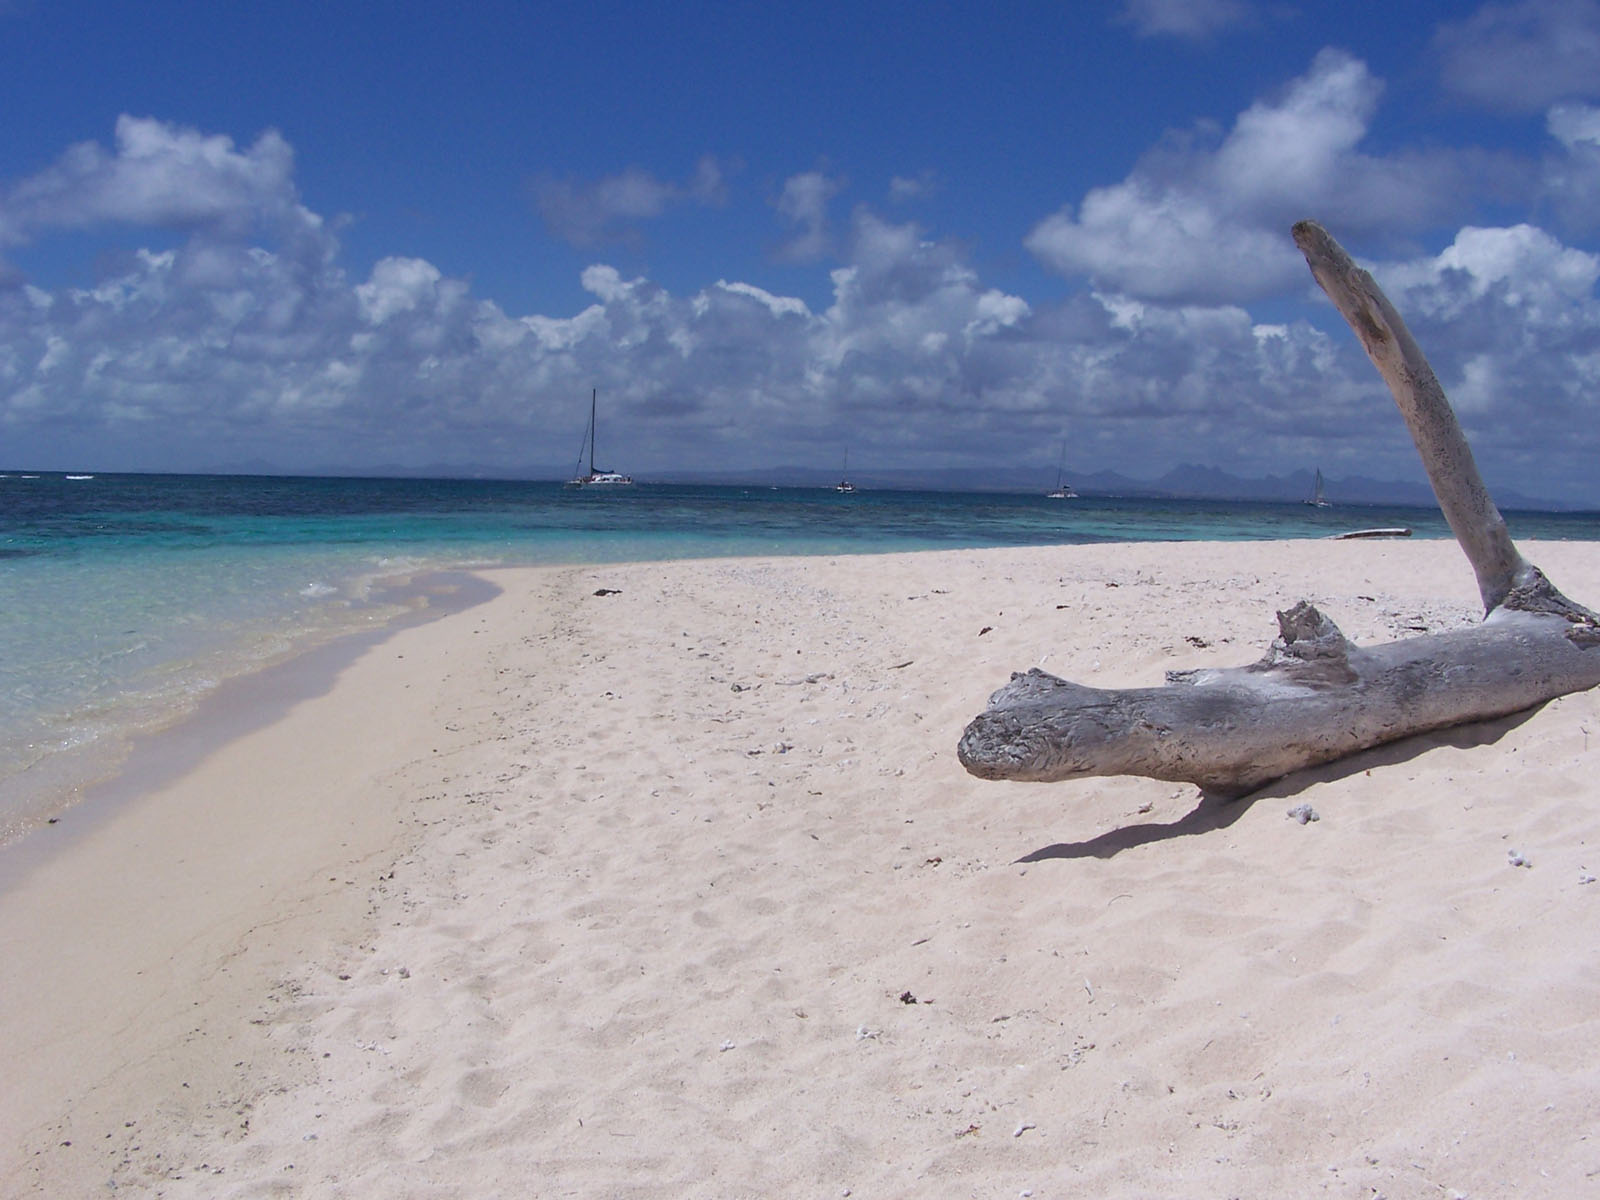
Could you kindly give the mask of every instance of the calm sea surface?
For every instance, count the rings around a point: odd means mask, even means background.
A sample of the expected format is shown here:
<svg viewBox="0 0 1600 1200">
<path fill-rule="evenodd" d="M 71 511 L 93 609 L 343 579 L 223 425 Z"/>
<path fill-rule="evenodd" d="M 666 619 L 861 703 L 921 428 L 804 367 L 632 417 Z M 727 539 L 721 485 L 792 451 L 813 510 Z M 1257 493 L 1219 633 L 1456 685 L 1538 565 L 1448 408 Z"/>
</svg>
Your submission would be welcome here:
<svg viewBox="0 0 1600 1200">
<path fill-rule="evenodd" d="M 0 841 L 31 821 L 79 764 L 113 752 L 131 730 L 154 726 L 185 710 L 218 682 L 320 639 L 388 621 L 405 607 L 404 581 L 429 572 L 464 567 L 671 559 L 767 554 L 828 555 L 926 549 L 1147 540 L 1246 540 L 1324 536 L 1353 528 L 1404 525 L 1425 537 L 1450 536 L 1438 512 L 1423 509 L 1091 498 L 1052 502 L 1043 496 L 670 486 L 572 490 L 558 484 L 484 481 L 117 475 L 84 477 L 0 472 Z M 1600 540 L 1600 515 L 1512 513 L 1507 516 L 1515 537 Z"/>
</svg>

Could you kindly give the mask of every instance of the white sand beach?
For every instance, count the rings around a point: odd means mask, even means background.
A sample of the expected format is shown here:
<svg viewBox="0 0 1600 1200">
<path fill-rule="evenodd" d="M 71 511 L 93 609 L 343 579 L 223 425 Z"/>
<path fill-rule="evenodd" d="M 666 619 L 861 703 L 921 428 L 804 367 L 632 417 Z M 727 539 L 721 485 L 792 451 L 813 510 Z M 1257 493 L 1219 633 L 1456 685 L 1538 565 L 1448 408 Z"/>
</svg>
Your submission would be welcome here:
<svg viewBox="0 0 1600 1200">
<path fill-rule="evenodd" d="M 1507 720 L 1416 738 L 1288 778 L 1234 804 L 1203 802 L 1196 788 L 1130 777 L 1026 786 L 973 780 L 954 757 L 960 730 L 1013 671 L 1033 666 L 1104 687 L 1159 684 L 1164 670 L 1254 661 L 1275 632 L 1274 610 L 1310 598 L 1360 643 L 1476 621 L 1474 578 L 1453 542 L 1306 542 L 1115 545 L 497 571 L 490 602 L 395 634 L 329 673 L 327 688 L 275 704 L 247 690 L 216 702 L 256 707 L 205 752 L 37 833 L 0 900 L 0 1196 L 260 1197 L 1565 1197 L 1600 1194 L 1600 696 L 1585 692 Z M 1575 600 L 1600 604 L 1600 544 L 1521 546 Z M 1308 802 L 1321 819 L 1303 825 L 1285 813 Z"/>
</svg>

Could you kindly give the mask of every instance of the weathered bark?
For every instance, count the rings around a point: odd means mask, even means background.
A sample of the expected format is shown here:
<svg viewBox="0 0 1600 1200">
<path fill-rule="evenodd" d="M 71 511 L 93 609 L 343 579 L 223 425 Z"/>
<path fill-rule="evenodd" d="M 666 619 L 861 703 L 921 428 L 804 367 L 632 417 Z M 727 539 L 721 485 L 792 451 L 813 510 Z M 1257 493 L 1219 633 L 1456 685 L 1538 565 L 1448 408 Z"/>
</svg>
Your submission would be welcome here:
<svg viewBox="0 0 1600 1200">
<path fill-rule="evenodd" d="M 1527 568 L 1513 544 L 1503 518 L 1487 492 L 1464 435 L 1439 381 L 1403 322 L 1367 271 L 1360 269 L 1320 225 L 1306 220 L 1295 225 L 1293 235 L 1315 278 L 1351 326 L 1393 394 L 1426 467 L 1441 510 L 1477 574 L 1485 612 L 1493 610 Z"/>
<path fill-rule="evenodd" d="M 1123 773 L 1193 783 L 1216 792 L 1240 794 L 1293 771 L 1418 733 L 1518 712 L 1559 695 L 1600 685 L 1600 619 L 1556 590 L 1536 567 L 1523 561 L 1481 479 L 1464 436 L 1432 369 L 1383 293 L 1319 225 L 1303 221 L 1293 232 L 1315 277 L 1348 321 L 1397 399 L 1443 511 L 1476 574 L 1487 618 L 1476 628 L 1360 649 L 1347 641 L 1334 624 L 1306 603 L 1279 615 L 1280 635 L 1261 662 L 1242 668 L 1171 673 L 1166 687 L 1109 691 L 1076 685 L 1036 670 L 1014 675 L 963 733 L 957 754 L 968 771 L 982 778 L 1047 781 Z"/>
<path fill-rule="evenodd" d="M 1321 764 L 1405 736 L 1517 712 L 1560 694 L 1600 684 L 1600 639 L 1592 628 L 1572 625 L 1561 617 L 1502 609 L 1475 628 L 1359 649 L 1313 607 L 1303 605 L 1278 616 L 1282 634 L 1262 661 L 1247 667 L 1169 674 L 1169 686 L 1118 690 L 1097 689 L 1067 682 L 1035 669 L 1018 675 L 991 697 L 988 710 L 968 725 L 957 752 L 966 769 L 980 778 L 1047 781 L 1122 773 L 1190 783 L 1219 793 L 1240 794 L 1300 768 Z"/>
</svg>

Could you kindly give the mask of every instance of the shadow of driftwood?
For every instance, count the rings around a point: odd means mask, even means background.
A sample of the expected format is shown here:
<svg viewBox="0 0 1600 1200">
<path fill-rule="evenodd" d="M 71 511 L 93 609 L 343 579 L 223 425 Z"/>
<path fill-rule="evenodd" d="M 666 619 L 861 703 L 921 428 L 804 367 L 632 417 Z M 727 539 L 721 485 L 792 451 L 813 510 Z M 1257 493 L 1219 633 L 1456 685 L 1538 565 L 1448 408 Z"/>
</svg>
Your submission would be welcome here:
<svg viewBox="0 0 1600 1200">
<path fill-rule="evenodd" d="M 1123 826 L 1078 842 L 1063 842 L 1039 848 L 1014 861 L 1021 863 L 1033 863 L 1055 859 L 1109 858 L 1125 850 L 1155 842 L 1206 834 L 1230 826 L 1259 801 L 1292 799 L 1313 784 L 1337 781 L 1383 767 L 1392 767 L 1419 757 L 1427 751 L 1446 746 L 1461 750 L 1490 745 L 1531 718 L 1545 706 L 1541 704 L 1508 716 L 1434 731 L 1373 748 L 1330 763 L 1292 773 L 1240 797 L 1204 792 L 1194 808 L 1174 822 Z"/>
<path fill-rule="evenodd" d="M 1412 736 L 1366 750 L 1335 761 L 1295 772 L 1267 784 L 1249 795 L 1248 799 L 1292 798 L 1313 784 L 1342 780 L 1382 767 L 1393 767 L 1412 760 L 1431 750 L 1443 747 L 1465 750 L 1495 744 L 1507 733 L 1529 720 L 1549 702 L 1543 702 L 1533 707 L 1504 717 L 1460 725 Z"/>
<path fill-rule="evenodd" d="M 1248 810 L 1260 793 L 1234 799 L 1202 792 L 1198 805 L 1176 821 L 1162 824 L 1148 823 L 1112 829 L 1084 841 L 1059 843 L 1038 849 L 1016 860 L 1020 863 L 1033 863 L 1052 859 L 1107 858 L 1128 849 L 1154 842 L 1208 833 L 1229 826 Z"/>
</svg>

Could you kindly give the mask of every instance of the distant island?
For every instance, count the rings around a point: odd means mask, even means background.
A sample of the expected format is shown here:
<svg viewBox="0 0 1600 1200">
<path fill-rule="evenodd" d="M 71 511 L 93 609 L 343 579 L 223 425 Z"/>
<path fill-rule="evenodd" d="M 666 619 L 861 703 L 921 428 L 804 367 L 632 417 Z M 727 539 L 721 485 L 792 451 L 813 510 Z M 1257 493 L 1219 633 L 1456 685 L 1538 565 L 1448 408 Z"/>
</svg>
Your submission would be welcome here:
<svg viewBox="0 0 1600 1200">
<path fill-rule="evenodd" d="M 1296 503 L 1313 494 L 1314 467 L 1265 478 L 1240 477 L 1214 467 L 1183 463 L 1155 479 L 1137 479 L 1112 472 L 1070 473 L 1074 488 L 1081 497 L 1249 501 Z M 922 469 L 852 470 L 852 481 L 861 490 L 919 490 L 952 492 L 1043 493 L 1053 485 L 1057 468 L 1041 464 L 1036 470 L 1001 467 Z M 474 463 L 382 464 L 355 469 L 329 465 L 295 472 L 258 460 L 228 464 L 193 473 L 553 481 L 566 479 L 562 468 L 531 464 L 525 472 Z M 638 482 L 710 486 L 835 488 L 838 471 L 805 466 L 781 465 L 760 468 L 639 472 Z M 1325 494 L 1333 505 L 1391 505 L 1435 507 L 1436 501 L 1419 468 L 1416 480 L 1389 480 L 1360 476 L 1326 475 Z M 1494 491 L 1501 508 L 1541 511 L 1587 511 L 1593 506 L 1524 494 L 1497 484 Z"/>
<path fill-rule="evenodd" d="M 1072 473 L 1073 485 L 1079 496 L 1160 499 L 1299 502 L 1311 495 L 1314 484 L 1314 469 L 1261 478 L 1240 477 L 1212 467 L 1185 463 L 1152 480 L 1137 480 L 1114 472 Z M 854 483 L 864 489 L 1019 493 L 1044 492 L 1054 480 L 1053 467 L 1031 471 L 964 469 L 855 471 Z M 1416 481 L 1383 480 L 1360 476 L 1329 477 L 1325 481 L 1325 493 L 1333 505 L 1392 505 L 1434 507 L 1437 503 L 1429 485 L 1420 478 Z M 800 467 L 777 467 L 766 470 L 706 472 L 668 472 L 653 476 L 656 482 L 707 485 L 820 487 L 833 485 L 826 472 Z M 1583 506 L 1524 495 L 1499 486 L 1495 492 L 1503 508 L 1560 511 L 1576 510 Z"/>
</svg>

